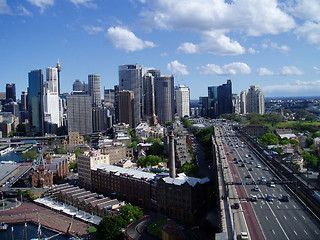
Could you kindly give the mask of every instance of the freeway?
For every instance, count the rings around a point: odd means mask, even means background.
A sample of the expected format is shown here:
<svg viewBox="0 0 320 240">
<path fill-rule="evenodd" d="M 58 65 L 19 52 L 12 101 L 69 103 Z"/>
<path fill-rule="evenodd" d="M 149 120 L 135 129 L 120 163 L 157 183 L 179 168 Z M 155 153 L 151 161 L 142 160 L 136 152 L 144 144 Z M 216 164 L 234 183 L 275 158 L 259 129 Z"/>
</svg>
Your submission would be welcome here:
<svg viewBox="0 0 320 240">
<path fill-rule="evenodd" d="M 232 205 L 236 200 L 240 205 L 240 211 L 244 213 L 251 239 L 263 239 L 254 237 L 256 226 L 252 227 L 256 219 L 262 231 L 264 239 L 320 239 L 320 228 L 306 209 L 297 201 L 292 192 L 280 181 L 274 172 L 270 171 L 250 149 L 238 138 L 233 130 L 227 124 L 217 127 L 222 135 L 220 139 L 221 146 L 226 154 L 225 163 L 228 167 L 226 171 L 232 174 L 232 182 L 229 183 L 229 189 L 236 188 L 238 195 L 237 199 L 230 199 Z M 284 196 L 288 196 L 288 201 Z M 250 209 L 254 210 L 251 213 Z"/>
</svg>

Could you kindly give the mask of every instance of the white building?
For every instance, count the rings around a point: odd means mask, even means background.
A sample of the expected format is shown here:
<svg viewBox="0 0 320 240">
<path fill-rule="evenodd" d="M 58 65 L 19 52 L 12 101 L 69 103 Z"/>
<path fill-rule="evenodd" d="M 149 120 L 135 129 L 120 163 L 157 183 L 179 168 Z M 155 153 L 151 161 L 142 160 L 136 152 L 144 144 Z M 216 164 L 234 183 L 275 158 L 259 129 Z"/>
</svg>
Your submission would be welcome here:
<svg viewBox="0 0 320 240">
<path fill-rule="evenodd" d="M 45 121 L 51 124 L 56 124 L 59 128 L 61 125 L 60 104 L 58 90 L 58 70 L 59 69 L 50 67 L 46 69 L 46 81 L 44 85 L 44 107 Z"/>
<path fill-rule="evenodd" d="M 188 116 L 190 116 L 190 92 L 189 88 L 184 85 L 179 85 L 175 87 L 175 91 L 176 107 L 177 114 L 181 117 Z"/>
<path fill-rule="evenodd" d="M 264 114 L 265 112 L 265 104 L 264 95 L 261 90 L 258 86 L 252 85 L 250 87 L 248 91 L 245 91 L 241 92 L 240 99 L 241 103 L 240 104 L 242 107 L 241 113 L 255 113 Z"/>
</svg>

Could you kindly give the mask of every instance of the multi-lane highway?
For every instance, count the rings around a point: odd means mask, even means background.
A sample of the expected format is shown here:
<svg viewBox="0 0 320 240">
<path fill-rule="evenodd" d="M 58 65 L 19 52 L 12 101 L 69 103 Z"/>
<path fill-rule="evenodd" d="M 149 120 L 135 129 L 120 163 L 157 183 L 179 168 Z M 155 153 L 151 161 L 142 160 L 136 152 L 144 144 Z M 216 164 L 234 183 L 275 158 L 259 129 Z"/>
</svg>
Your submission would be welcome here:
<svg viewBox="0 0 320 240">
<path fill-rule="evenodd" d="M 248 231 L 251 239 L 282 239 L 286 240 L 297 239 L 320 239 L 320 230 L 319 226 L 312 218 L 309 213 L 296 199 L 293 194 L 288 189 L 285 184 L 282 184 L 274 173 L 268 169 L 240 138 L 238 138 L 233 130 L 226 124 L 222 124 L 216 128 L 217 134 L 218 149 L 222 152 L 224 168 L 229 190 L 230 205 L 233 206 L 233 212 L 234 220 L 239 221 L 247 221 L 244 226 L 237 227 L 238 222 L 234 224 L 238 235 L 243 231 Z M 243 214 L 245 218 L 236 218 L 238 214 Z M 239 207 L 235 204 L 239 202 Z"/>
</svg>

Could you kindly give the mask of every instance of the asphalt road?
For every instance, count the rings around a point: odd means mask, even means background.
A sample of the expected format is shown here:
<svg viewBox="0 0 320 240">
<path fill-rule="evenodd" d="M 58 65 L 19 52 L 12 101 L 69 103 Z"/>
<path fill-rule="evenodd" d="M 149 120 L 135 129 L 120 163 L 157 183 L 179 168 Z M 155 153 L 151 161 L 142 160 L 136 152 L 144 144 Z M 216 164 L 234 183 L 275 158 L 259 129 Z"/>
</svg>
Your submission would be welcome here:
<svg viewBox="0 0 320 240">
<path fill-rule="evenodd" d="M 295 199 L 284 185 L 275 183 L 275 187 L 266 186 L 267 181 L 275 181 L 275 175 L 270 171 L 266 167 L 248 148 L 235 134 L 229 127 L 223 127 L 222 131 L 224 135 L 222 142 L 224 150 L 227 154 L 227 160 L 235 182 L 241 183 L 244 185 L 235 185 L 238 192 L 239 202 L 244 215 L 249 215 L 246 219 L 251 239 L 258 239 L 252 236 L 255 226 L 251 227 L 251 221 L 253 217 L 252 214 L 256 217 L 261 228 L 265 239 L 282 239 L 286 240 L 297 239 L 320 239 L 320 229 L 306 210 Z M 289 196 L 289 202 L 279 201 L 283 194 Z M 255 185 L 245 185 L 251 183 L 254 181 L 258 187 L 258 191 L 252 191 Z M 253 202 L 248 199 L 253 195 L 257 195 L 258 200 Z M 273 200 L 267 201 L 266 199 L 267 195 L 272 196 Z M 248 205 L 250 205 L 254 212 L 250 212 Z M 262 177 L 266 182 L 261 182 Z M 237 159 L 237 163 L 232 159 Z"/>
</svg>

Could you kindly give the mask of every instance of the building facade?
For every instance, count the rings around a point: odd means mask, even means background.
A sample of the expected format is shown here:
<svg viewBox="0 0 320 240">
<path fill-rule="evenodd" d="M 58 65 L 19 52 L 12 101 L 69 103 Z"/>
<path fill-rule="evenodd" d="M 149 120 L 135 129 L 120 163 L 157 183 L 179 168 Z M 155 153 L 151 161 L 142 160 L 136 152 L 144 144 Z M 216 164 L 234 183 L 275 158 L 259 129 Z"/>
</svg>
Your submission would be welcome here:
<svg viewBox="0 0 320 240">
<path fill-rule="evenodd" d="M 142 91 L 143 83 L 142 79 L 144 72 L 144 68 L 140 65 L 134 64 L 136 65 L 120 65 L 119 68 L 119 91 L 130 90 L 128 91 L 133 91 L 134 95 L 133 108 L 133 127 L 137 126 L 141 121 L 142 119 L 143 100 Z"/>
<path fill-rule="evenodd" d="M 125 123 L 129 124 L 131 128 L 133 128 L 135 124 L 134 119 L 134 97 L 135 95 L 133 91 L 125 90 L 121 91 L 120 90 L 118 98 L 119 102 L 118 106 L 119 108 L 119 122 L 121 123 Z"/>
<path fill-rule="evenodd" d="M 69 95 L 67 98 L 67 110 L 68 128 L 68 132 L 78 132 L 81 134 L 90 134 L 93 132 L 92 123 L 92 110 L 91 97 L 90 95 L 82 94 L 72 94 L 74 95 Z"/>
<path fill-rule="evenodd" d="M 176 112 L 180 118 L 181 117 L 190 116 L 190 88 L 184 85 L 179 85 L 175 87 L 175 98 L 176 108 Z"/>
<path fill-rule="evenodd" d="M 94 74 L 89 74 L 88 77 L 89 93 L 92 99 L 92 106 L 97 107 L 97 106 L 101 106 L 101 96 L 100 79 L 100 75 Z"/>
<path fill-rule="evenodd" d="M 155 81 L 155 92 L 156 112 L 158 120 L 159 123 L 162 124 L 169 121 L 173 121 L 174 117 L 174 79 L 173 75 L 163 75 L 161 76 L 156 78 Z"/>
<path fill-rule="evenodd" d="M 28 75 L 28 105 L 29 119 L 30 129 L 31 135 L 43 135 L 44 133 L 44 115 L 43 108 L 44 110 L 43 101 L 43 74 L 42 70 L 32 70 Z"/>
<path fill-rule="evenodd" d="M 250 113 L 255 113 L 264 114 L 265 112 L 265 106 L 264 95 L 261 90 L 258 86 L 252 85 L 249 89 L 247 93 L 247 100 L 246 98 L 247 104 L 247 112 Z"/>
</svg>

